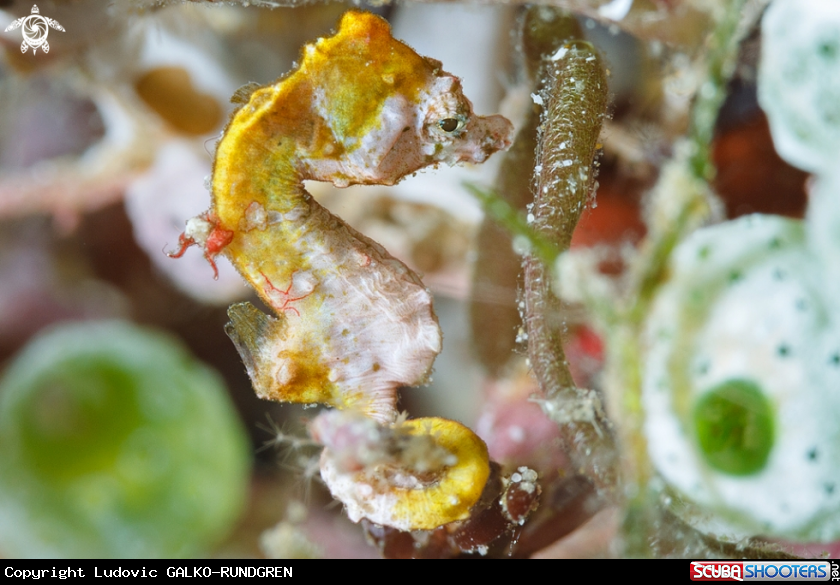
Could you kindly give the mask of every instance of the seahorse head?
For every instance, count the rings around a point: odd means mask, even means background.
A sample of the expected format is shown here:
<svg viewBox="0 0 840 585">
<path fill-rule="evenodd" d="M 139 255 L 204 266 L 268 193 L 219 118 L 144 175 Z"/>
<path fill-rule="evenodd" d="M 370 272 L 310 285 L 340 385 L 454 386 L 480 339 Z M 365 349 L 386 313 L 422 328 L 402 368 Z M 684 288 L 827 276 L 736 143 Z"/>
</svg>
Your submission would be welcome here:
<svg viewBox="0 0 840 585">
<path fill-rule="evenodd" d="M 305 47 L 299 74 L 308 76 L 313 89 L 313 112 L 330 131 L 332 140 L 314 150 L 306 165 L 312 179 L 331 181 L 340 186 L 351 184 L 393 184 L 405 176 L 427 166 L 440 163 L 455 164 L 462 162 L 480 163 L 493 153 L 510 147 L 513 126 L 502 116 L 481 117 L 474 114 L 471 103 L 463 94 L 460 82 L 456 77 L 442 70 L 440 62 L 419 55 L 403 43 L 392 38 L 386 21 L 372 14 L 350 11 L 343 16 L 336 36 L 321 39 Z"/>
</svg>

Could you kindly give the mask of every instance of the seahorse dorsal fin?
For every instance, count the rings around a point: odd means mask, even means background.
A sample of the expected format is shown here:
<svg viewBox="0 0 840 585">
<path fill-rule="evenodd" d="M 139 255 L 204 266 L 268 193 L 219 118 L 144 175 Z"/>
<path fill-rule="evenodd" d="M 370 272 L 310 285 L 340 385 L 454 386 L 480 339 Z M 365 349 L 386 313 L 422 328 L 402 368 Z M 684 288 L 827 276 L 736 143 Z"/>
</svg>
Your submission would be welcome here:
<svg viewBox="0 0 840 585">
<path fill-rule="evenodd" d="M 228 315 L 231 321 L 225 325 L 225 331 L 235 345 L 252 380 L 256 383 L 262 370 L 262 348 L 266 339 L 272 339 L 285 328 L 285 320 L 281 318 L 280 320 L 267 315 L 248 302 L 241 302 L 228 307 Z"/>
<path fill-rule="evenodd" d="M 262 85 L 256 82 L 249 82 L 236 90 L 230 99 L 230 102 L 234 104 L 247 104 L 249 101 L 252 94 L 258 89 L 262 87 Z"/>
</svg>

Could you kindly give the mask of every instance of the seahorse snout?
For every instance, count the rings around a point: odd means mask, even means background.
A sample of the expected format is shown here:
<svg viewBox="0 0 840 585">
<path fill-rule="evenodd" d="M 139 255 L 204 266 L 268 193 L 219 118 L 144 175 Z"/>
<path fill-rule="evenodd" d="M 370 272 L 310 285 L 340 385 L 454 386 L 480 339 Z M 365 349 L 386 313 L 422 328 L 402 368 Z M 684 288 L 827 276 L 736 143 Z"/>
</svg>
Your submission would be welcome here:
<svg viewBox="0 0 840 585">
<path fill-rule="evenodd" d="M 497 152 L 508 149 L 512 142 L 514 129 L 512 123 L 501 115 L 495 115 L 484 117 L 473 115 L 458 138 L 439 151 L 436 158 L 440 161 L 452 165 L 460 163 L 483 163 L 488 157 Z"/>
<path fill-rule="evenodd" d="M 488 157 L 496 152 L 507 150 L 513 142 L 514 128 L 511 122 L 500 114 L 484 117 L 477 117 L 474 123 L 475 127 L 471 129 L 467 145 L 469 149 L 465 152 L 461 162 L 469 162 L 480 163 L 485 161 Z"/>
</svg>

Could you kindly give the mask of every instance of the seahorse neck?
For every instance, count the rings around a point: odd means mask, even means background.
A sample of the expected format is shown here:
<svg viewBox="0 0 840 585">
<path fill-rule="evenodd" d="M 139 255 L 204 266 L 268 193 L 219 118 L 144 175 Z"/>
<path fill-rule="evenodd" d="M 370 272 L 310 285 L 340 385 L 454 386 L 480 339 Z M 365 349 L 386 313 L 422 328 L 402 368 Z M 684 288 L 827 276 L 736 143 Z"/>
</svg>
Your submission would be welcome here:
<svg viewBox="0 0 840 585">
<path fill-rule="evenodd" d="M 237 132 L 237 136 L 226 135 L 220 144 L 213 172 L 213 191 L 214 209 L 221 225 L 228 229 L 235 230 L 249 207 L 255 202 L 268 212 L 287 213 L 302 203 L 305 196 L 294 145 L 290 142 L 287 146 L 280 144 L 272 152 L 266 149 L 265 134 L 258 126 L 250 135 Z"/>
</svg>

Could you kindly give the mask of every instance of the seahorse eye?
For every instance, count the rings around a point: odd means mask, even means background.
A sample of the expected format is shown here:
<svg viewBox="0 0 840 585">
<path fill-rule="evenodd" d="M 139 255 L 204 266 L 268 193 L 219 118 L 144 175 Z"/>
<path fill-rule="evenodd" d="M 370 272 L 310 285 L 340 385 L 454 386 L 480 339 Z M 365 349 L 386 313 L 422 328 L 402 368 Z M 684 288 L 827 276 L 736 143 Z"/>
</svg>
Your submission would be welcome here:
<svg viewBox="0 0 840 585">
<path fill-rule="evenodd" d="M 454 118 L 447 118 L 441 119 L 438 123 L 439 127 L 445 132 L 453 132 L 461 127 L 461 123 L 458 119 Z"/>
</svg>

